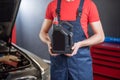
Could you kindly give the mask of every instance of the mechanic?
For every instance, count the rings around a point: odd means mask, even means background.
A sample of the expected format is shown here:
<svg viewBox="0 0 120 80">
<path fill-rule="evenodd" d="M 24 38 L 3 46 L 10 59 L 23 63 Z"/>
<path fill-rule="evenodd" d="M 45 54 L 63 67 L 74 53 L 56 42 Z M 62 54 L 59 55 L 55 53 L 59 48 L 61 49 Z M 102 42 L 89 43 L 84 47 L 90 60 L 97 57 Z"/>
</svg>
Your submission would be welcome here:
<svg viewBox="0 0 120 80">
<path fill-rule="evenodd" d="M 91 57 L 90 50 L 89 46 L 94 45 L 100 43 L 104 41 L 104 33 L 102 27 L 102 26 L 97 8 L 95 4 L 92 0 L 61 0 L 61 5 L 59 1 L 57 0 L 52 0 L 48 5 L 46 12 L 46 15 L 40 31 L 39 36 L 42 41 L 48 45 L 48 49 L 50 54 L 51 66 L 51 80 L 93 80 L 92 60 Z M 56 16 L 57 17 L 61 19 L 57 21 L 59 22 L 60 20 L 63 21 L 67 21 L 71 24 L 74 25 L 73 30 L 73 38 L 74 44 L 72 48 L 73 52 L 70 54 L 62 54 L 60 55 L 56 53 L 52 53 L 51 48 L 52 50 L 51 43 L 52 45 L 51 40 L 49 34 L 50 33 L 48 33 L 53 23 L 54 25 Z M 93 35 L 89 37 L 88 32 L 88 25 L 89 23 L 91 27 L 93 32 Z M 58 8 L 58 4 L 60 4 L 60 14 L 57 13 L 56 10 Z M 59 36 L 58 37 L 59 39 Z"/>
</svg>

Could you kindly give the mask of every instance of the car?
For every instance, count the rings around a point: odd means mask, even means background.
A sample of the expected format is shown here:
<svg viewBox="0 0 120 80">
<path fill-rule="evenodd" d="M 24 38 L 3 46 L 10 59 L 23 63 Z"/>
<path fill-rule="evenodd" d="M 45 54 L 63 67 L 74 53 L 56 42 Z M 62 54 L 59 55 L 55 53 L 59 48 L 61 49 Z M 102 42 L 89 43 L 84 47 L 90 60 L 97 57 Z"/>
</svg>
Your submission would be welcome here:
<svg viewBox="0 0 120 80">
<path fill-rule="evenodd" d="M 12 36 L 12 32 L 13 28 L 16 18 L 19 8 L 21 1 L 22 0 L 0 0 L 0 54 L 1 56 L 0 57 L 7 56 L 8 56 L 6 59 L 10 58 L 9 57 L 10 56 L 13 56 L 17 58 L 17 59 L 15 62 L 14 59 L 10 59 L 12 60 L 9 62 L 0 61 L 0 80 L 50 80 L 50 73 L 49 64 L 45 63 L 40 57 L 29 51 L 23 48 L 22 48 L 15 44 L 11 42 Z"/>
</svg>

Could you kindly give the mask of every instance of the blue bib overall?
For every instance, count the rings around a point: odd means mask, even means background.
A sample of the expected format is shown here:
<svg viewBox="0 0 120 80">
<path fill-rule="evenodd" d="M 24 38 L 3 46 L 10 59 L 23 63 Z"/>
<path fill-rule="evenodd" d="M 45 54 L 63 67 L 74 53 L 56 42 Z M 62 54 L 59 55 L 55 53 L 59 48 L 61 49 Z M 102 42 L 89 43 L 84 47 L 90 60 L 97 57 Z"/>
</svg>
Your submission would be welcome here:
<svg viewBox="0 0 120 80">
<path fill-rule="evenodd" d="M 79 49 L 76 55 L 72 56 L 73 57 L 68 57 L 63 54 L 56 56 L 52 56 L 50 57 L 51 61 L 51 80 L 93 80 L 92 64 L 92 61 L 89 48 L 87 45 L 87 47 L 83 47 L 79 48 Z M 86 39 L 86 37 L 80 23 L 80 18 L 82 17 L 78 16 L 77 17 L 75 21 L 67 21 L 74 26 L 73 29 L 73 39 L 74 43 L 77 42 L 81 41 L 85 39 Z M 82 5 L 83 7 L 84 0 L 82 0 L 80 1 L 79 10 L 78 8 L 79 12 L 82 12 Z M 62 25 L 66 28 L 68 27 L 66 25 Z"/>
</svg>

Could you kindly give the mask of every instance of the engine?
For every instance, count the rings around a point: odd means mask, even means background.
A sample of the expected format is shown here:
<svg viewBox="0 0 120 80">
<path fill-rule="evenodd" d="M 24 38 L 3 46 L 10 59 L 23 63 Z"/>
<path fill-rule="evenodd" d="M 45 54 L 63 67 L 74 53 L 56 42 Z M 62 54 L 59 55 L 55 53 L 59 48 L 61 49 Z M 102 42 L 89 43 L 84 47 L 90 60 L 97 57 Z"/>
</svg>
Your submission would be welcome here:
<svg viewBox="0 0 120 80">
<path fill-rule="evenodd" d="M 40 71 L 38 71 L 36 67 L 34 67 L 35 65 L 26 54 L 25 55 L 22 51 L 15 49 L 13 46 L 10 50 L 8 47 L 2 47 L 1 51 L 0 49 L 0 54 L 2 54 L 4 56 L 11 56 L 11 55 L 18 58 L 19 61 L 15 61 L 11 60 L 10 62 L 6 62 L 2 61 L 0 63 L 0 80 L 38 80 L 39 77 L 40 79 Z"/>
</svg>

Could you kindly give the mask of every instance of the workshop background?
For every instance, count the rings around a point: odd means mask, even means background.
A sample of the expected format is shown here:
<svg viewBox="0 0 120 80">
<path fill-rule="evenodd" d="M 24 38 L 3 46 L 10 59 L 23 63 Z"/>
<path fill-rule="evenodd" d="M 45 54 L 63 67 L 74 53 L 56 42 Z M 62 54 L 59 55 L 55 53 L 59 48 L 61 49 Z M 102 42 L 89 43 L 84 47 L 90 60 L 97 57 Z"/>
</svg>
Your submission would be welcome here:
<svg viewBox="0 0 120 80">
<path fill-rule="evenodd" d="M 45 59 L 48 59 L 49 61 L 49 54 L 48 56 L 47 46 L 40 41 L 39 37 L 39 33 L 45 14 L 46 8 L 48 4 L 51 0 L 22 0 L 18 14 L 16 21 L 16 28 L 17 44 L 22 47 L 32 52 Z M 105 36 L 116 37 L 120 37 L 120 7 L 119 2 L 120 4 L 120 0 L 94 0 L 98 8 L 101 20 L 105 34 Z M 91 31 L 90 32 L 91 34 Z"/>
<path fill-rule="evenodd" d="M 41 28 L 42 24 L 45 14 L 46 8 L 48 4 L 51 0 L 22 0 L 18 14 L 16 21 L 16 40 L 16 44 L 23 48 L 27 49 L 27 50 L 32 52 L 37 55 L 43 59 L 49 60 L 49 55 L 47 47 L 44 43 L 43 44 L 39 38 L 39 32 Z M 101 51 L 101 53 L 106 53 L 101 56 L 101 54 L 99 54 L 99 56 L 95 54 L 93 54 L 93 61 L 96 61 L 94 65 L 93 65 L 95 76 L 95 80 L 120 80 L 120 55 L 119 57 L 120 49 L 120 44 L 114 45 L 114 46 L 111 44 L 102 44 L 102 45 L 95 47 L 94 46 L 91 50 L 92 53 L 95 53 L 96 49 L 100 48 L 100 50 L 97 50 L 97 51 Z M 99 11 L 100 17 L 103 27 L 105 33 L 105 37 L 112 37 L 113 40 L 117 40 L 120 43 L 120 5 L 120 0 L 93 0 L 97 6 Z M 90 28 L 89 29 L 89 33 L 92 34 L 92 32 Z M 101 61 L 97 60 L 99 58 L 101 58 Z M 107 54 L 112 54 L 110 55 L 105 55 Z M 102 58 L 105 58 L 105 60 L 103 59 L 102 61 Z M 112 52 L 109 50 L 113 50 Z M 110 63 L 107 63 L 108 61 Z M 51 35 L 51 30 L 50 33 Z M 111 57 L 106 57 L 109 56 Z M 95 59 L 94 57 L 95 55 Z M 107 62 L 105 62 L 106 60 Z M 15 39 L 15 36 L 14 37 Z M 96 58 L 97 56 L 97 59 Z M 112 62 L 114 63 L 111 63 Z M 98 64 L 99 63 L 101 64 Z M 114 64 L 115 63 L 117 64 Z"/>
</svg>

